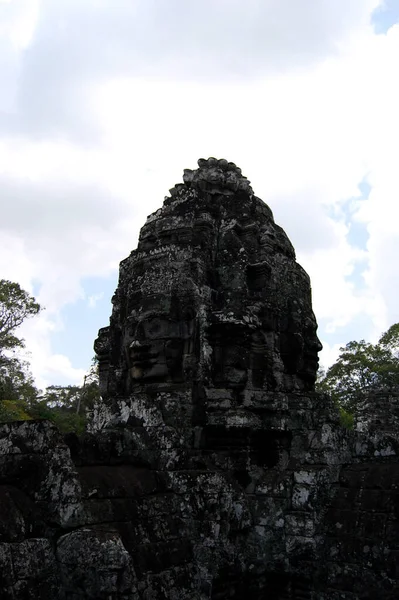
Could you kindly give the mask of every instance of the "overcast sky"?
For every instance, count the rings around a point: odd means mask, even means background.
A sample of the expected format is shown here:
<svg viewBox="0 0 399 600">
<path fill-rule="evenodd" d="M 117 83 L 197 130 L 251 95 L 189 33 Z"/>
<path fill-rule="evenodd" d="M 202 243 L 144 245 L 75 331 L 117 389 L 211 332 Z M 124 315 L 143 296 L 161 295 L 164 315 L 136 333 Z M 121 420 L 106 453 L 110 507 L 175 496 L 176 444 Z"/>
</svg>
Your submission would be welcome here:
<svg viewBox="0 0 399 600">
<path fill-rule="evenodd" d="M 80 383 L 93 355 L 92 345 L 98 328 L 107 325 L 120 262 L 136 246 L 138 233 L 147 215 L 160 207 L 170 187 L 182 180 L 183 168 L 195 168 L 198 157 L 220 156 L 240 166 L 257 194 L 271 206 L 277 222 L 285 229 L 296 249 L 298 260 L 312 277 L 314 307 L 324 348 L 320 362 L 327 367 L 337 356 L 338 348 L 354 338 L 375 341 L 399 316 L 399 0 L 95 0 L 0 0 L 0 277 L 16 281 L 38 298 L 46 310 L 22 328 L 37 385 Z"/>
</svg>

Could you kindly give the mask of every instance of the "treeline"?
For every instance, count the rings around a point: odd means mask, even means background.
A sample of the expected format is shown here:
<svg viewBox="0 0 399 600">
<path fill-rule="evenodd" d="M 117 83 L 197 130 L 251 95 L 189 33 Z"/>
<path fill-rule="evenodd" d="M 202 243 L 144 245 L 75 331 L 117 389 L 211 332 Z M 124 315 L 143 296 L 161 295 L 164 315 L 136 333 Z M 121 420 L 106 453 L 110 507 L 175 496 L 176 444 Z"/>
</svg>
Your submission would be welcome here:
<svg viewBox="0 0 399 600">
<path fill-rule="evenodd" d="M 339 407 L 343 424 L 348 427 L 353 427 L 353 415 L 358 404 L 367 396 L 374 391 L 382 389 L 389 391 L 399 389 L 399 322 L 389 328 L 387 332 L 383 333 L 376 344 L 369 343 L 364 340 L 358 341 L 352 341 L 340 348 L 340 354 L 336 362 L 326 371 L 320 369 L 316 387 L 317 391 L 329 393 Z"/>
<path fill-rule="evenodd" d="M 49 386 L 43 392 L 37 388 L 29 369 L 29 363 L 21 359 L 18 353 L 24 346 L 24 340 L 16 336 L 16 330 L 25 320 L 38 314 L 42 309 L 35 299 L 31 296 L 16 283 L 2 279 L 0 283 L 0 423 L 15 420 L 40 419 L 48 419 L 54 422 L 63 433 L 74 431 L 79 434 L 84 431 L 87 419 L 87 414 L 99 398 L 98 370 L 95 358 L 81 386 Z"/>
</svg>

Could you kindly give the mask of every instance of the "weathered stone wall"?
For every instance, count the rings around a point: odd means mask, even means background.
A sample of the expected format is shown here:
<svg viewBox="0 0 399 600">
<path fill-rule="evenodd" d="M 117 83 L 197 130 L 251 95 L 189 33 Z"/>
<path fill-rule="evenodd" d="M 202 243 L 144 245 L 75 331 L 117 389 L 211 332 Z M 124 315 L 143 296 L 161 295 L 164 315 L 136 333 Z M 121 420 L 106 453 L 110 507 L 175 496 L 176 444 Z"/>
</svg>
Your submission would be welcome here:
<svg viewBox="0 0 399 600">
<path fill-rule="evenodd" d="M 1 567 L 1 598 L 125 598 L 258 598 L 271 597 L 279 599 L 397 598 L 398 588 L 398 437 L 360 434 L 342 430 L 326 410 L 314 411 L 314 403 L 323 399 L 311 393 L 308 398 L 290 396 L 287 434 L 275 430 L 260 446 L 233 429 L 229 438 L 217 435 L 206 442 L 207 451 L 195 454 L 197 465 L 173 470 L 151 468 L 155 461 L 148 443 L 140 453 L 137 440 L 144 437 L 133 427 L 106 430 L 100 435 L 88 435 L 82 440 L 68 438 L 72 454 L 52 425 L 44 422 L 16 423 L 0 427 L 1 458 L 0 490 L 2 507 L 0 553 Z M 252 469 L 230 470 L 220 462 L 220 455 L 231 456 L 242 452 L 259 470 L 255 477 Z M 218 469 L 208 467 L 219 457 Z"/>
<path fill-rule="evenodd" d="M 49 422 L 32 421 L 11 423 L 0 427 L 0 505 L 1 509 L 0 552 L 0 598 L 7 600 L 37 600 L 94 598 L 135 598 L 136 584 L 131 558 L 123 544 L 117 529 L 111 524 L 119 521 L 118 506 L 111 507 L 97 495 L 93 494 L 87 483 L 90 473 L 81 477 L 70 456 L 70 450 L 55 427 Z M 115 481 L 110 481 L 109 494 L 115 494 Z M 99 453 L 97 461 L 106 457 Z"/>
<path fill-rule="evenodd" d="M 92 415 L 90 431 L 81 440 L 70 434 L 64 441 L 52 425 L 44 422 L 16 423 L 0 426 L 0 598 L 18 600 L 216 600 L 235 599 L 318 600 L 398 598 L 398 430 L 395 419 L 398 395 L 381 393 L 361 405 L 355 432 L 343 429 L 330 398 L 313 392 L 319 344 L 311 302 L 310 279 L 295 260 L 295 253 L 284 231 L 275 224 L 270 209 L 254 195 L 248 181 L 232 162 L 200 159 L 197 171 L 185 170 L 184 183 L 173 188 L 162 209 L 149 217 L 141 232 L 138 248 L 122 264 L 109 327 L 102 328 L 94 345 L 100 361 L 100 381 L 103 399 Z"/>
<path fill-rule="evenodd" d="M 65 445 L 56 452 L 56 439 L 60 439 L 58 432 L 47 423 L 13 423 L 0 426 L 0 597 L 6 599 L 22 598 L 43 600 L 49 597 L 57 598 L 60 584 L 52 539 L 53 530 L 48 521 L 60 522 L 62 513 L 65 517 L 65 507 L 68 502 L 68 491 L 73 494 L 73 485 L 69 485 L 66 477 L 65 498 L 61 496 L 60 481 L 57 471 L 62 474 L 64 458 L 69 453 Z"/>
</svg>

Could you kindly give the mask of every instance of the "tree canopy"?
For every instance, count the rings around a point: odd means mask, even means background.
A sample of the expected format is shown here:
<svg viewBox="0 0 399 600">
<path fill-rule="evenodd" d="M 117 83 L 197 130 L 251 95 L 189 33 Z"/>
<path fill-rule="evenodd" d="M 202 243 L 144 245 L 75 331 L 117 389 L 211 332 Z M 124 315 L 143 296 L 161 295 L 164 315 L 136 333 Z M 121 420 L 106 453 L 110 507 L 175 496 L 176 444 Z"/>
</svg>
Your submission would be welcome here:
<svg viewBox="0 0 399 600">
<path fill-rule="evenodd" d="M 47 387 L 44 392 L 39 391 L 29 370 L 29 364 L 18 356 L 18 350 L 24 347 L 24 341 L 15 335 L 16 330 L 28 318 L 37 315 L 41 309 L 39 303 L 16 283 L 2 279 L 0 283 L 0 422 L 6 422 L 14 420 L 43 419 L 52 420 L 64 434 L 71 431 L 82 433 L 86 425 L 87 411 L 91 409 L 99 397 L 98 374 L 98 368 L 95 358 L 81 386 L 61 386 L 55 385 Z"/>
<path fill-rule="evenodd" d="M 9 350 L 18 347 L 23 347 L 24 341 L 14 335 L 16 329 L 29 317 L 36 315 L 40 312 L 41 308 L 34 298 L 21 288 L 19 284 L 3 279 L 0 282 L 0 355 L 5 350 Z"/>
<path fill-rule="evenodd" d="M 35 386 L 33 379 L 29 371 L 29 366 L 27 362 L 20 359 L 16 354 L 17 350 L 24 347 L 24 341 L 15 335 L 16 331 L 25 320 L 38 314 L 41 309 L 39 303 L 16 283 L 3 279 L 0 282 L 0 400 L 10 402 L 29 402 L 37 395 L 38 391 Z M 22 413 L 26 412 L 22 409 Z"/>
<path fill-rule="evenodd" d="M 350 342 L 340 349 L 340 354 L 336 362 L 325 372 L 321 372 L 316 386 L 318 390 L 330 393 L 340 406 L 347 411 L 352 412 L 360 400 L 373 390 L 383 387 L 388 388 L 399 386 L 399 323 L 395 323 L 383 334 L 375 345 L 362 340 Z"/>
</svg>

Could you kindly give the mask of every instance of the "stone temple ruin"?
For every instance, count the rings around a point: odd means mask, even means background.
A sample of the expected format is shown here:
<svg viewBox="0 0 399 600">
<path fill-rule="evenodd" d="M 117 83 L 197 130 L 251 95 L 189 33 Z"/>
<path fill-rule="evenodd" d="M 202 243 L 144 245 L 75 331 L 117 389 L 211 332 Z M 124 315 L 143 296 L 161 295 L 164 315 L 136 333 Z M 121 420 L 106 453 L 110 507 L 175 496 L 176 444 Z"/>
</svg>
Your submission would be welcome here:
<svg viewBox="0 0 399 600">
<path fill-rule="evenodd" d="M 336 408 L 328 397 L 314 391 L 320 345 L 312 307 L 309 277 L 295 260 L 295 251 L 283 230 L 274 221 L 270 208 L 254 195 L 249 182 L 233 163 L 212 158 L 198 160 L 198 170 L 185 170 L 183 178 L 141 230 L 138 247 L 122 263 L 109 326 L 101 329 L 94 346 L 99 360 L 102 400 L 91 417 L 90 430 L 81 440 L 71 435 L 65 441 L 49 422 L 18 422 L 0 426 L 0 598 L 7 600 L 270 600 L 395 599 L 399 597 L 399 418 L 398 395 L 382 391 L 362 405 L 354 432 L 341 427 Z"/>
</svg>

